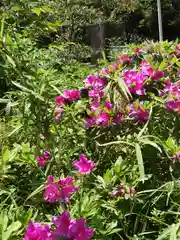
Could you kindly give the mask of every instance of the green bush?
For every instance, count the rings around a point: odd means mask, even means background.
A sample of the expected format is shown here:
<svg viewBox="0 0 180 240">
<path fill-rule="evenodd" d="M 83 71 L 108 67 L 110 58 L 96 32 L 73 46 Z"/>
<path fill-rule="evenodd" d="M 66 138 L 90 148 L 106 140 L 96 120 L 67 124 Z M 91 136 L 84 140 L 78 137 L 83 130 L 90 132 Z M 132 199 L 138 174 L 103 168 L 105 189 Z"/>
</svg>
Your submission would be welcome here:
<svg viewBox="0 0 180 240">
<path fill-rule="evenodd" d="M 33 70 L 32 79 L 29 85 L 23 85 L 20 78 L 12 82 L 17 89 L 6 94 L 6 99 L 11 98 L 12 115 L 2 119 L 1 135 L 1 199 L 8 212 L 11 204 L 16 211 L 20 208 L 21 213 L 27 209 L 30 213 L 24 221 L 17 216 L 12 221 L 18 221 L 18 231 L 28 224 L 30 217 L 35 221 L 51 224 L 51 215 L 60 215 L 64 209 L 70 211 L 73 218 L 82 217 L 87 220 L 88 225 L 95 230 L 94 239 L 177 239 L 179 232 L 179 153 L 180 149 L 179 142 L 179 65 L 180 48 L 177 43 L 169 42 L 158 43 L 147 42 L 138 46 L 132 45 L 126 47 L 120 55 L 115 56 L 116 60 L 113 64 L 102 63 L 104 68 L 85 77 L 87 70 L 79 66 L 75 74 L 71 66 L 64 68 L 63 76 L 68 80 L 69 72 L 72 80 L 81 77 L 84 81 L 84 90 L 81 83 L 67 82 L 65 89 L 72 87 L 77 89 L 65 90 L 59 90 L 64 82 L 58 82 L 56 77 L 61 73 L 57 72 L 50 75 L 51 61 L 43 67 L 44 73 L 40 72 L 39 61 L 32 67 L 32 62 L 27 60 L 29 68 Z M 51 174 L 57 179 L 74 175 L 75 184 L 80 189 L 72 195 L 70 204 L 60 201 L 60 197 L 48 204 L 50 194 L 44 195 L 46 202 L 42 197 L 47 179 Z M 88 162 L 88 173 L 84 175 L 81 167 L 78 171 L 72 166 L 76 166 L 75 160 L 83 153 L 95 163 L 95 170 L 92 162 Z M 50 152 L 51 157 L 46 159 L 43 154 L 44 150 Z M 47 82 L 45 76 L 40 86 L 41 79 L 44 75 L 40 74 L 45 74 Z M 50 83 L 57 80 L 56 86 Z"/>
</svg>

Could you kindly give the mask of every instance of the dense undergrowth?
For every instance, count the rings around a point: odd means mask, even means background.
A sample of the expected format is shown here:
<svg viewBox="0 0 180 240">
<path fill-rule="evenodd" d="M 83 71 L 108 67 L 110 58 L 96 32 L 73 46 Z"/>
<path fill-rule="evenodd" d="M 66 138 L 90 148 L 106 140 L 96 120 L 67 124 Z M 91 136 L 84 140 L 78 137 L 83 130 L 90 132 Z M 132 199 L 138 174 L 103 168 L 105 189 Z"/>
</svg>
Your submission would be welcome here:
<svg viewBox="0 0 180 240">
<path fill-rule="evenodd" d="M 138 46 L 132 45 L 127 47 L 124 51 L 114 58 L 113 63 L 104 62 L 102 67 L 94 70 L 75 64 L 70 67 L 64 67 L 63 72 L 55 68 L 56 53 L 48 51 L 32 50 L 26 58 L 27 46 L 23 56 L 23 61 L 17 57 L 15 47 L 8 46 L 7 50 L 10 55 L 6 54 L 6 68 L 10 90 L 1 100 L 2 104 L 1 131 L 1 166 L 0 170 L 1 198 L 1 239 L 22 239 L 24 234 L 26 239 L 147 239 L 177 239 L 179 232 L 179 161 L 180 154 L 179 139 L 179 77 L 179 64 L 180 48 L 178 43 L 158 43 L 148 42 Z M 35 56 L 38 51 L 37 63 Z M 25 233 L 25 227 L 30 224 Z"/>
<path fill-rule="evenodd" d="M 97 65 L 92 67 L 78 62 L 67 53 L 68 46 L 76 43 L 65 43 L 55 42 L 47 47 L 40 46 L 37 40 L 42 34 L 57 33 L 57 29 L 61 24 L 56 21 L 47 20 L 46 16 L 52 13 L 50 8 L 33 3 L 29 5 L 24 2 L 19 9 L 15 3 L 10 10 L 3 13 L 1 17 L 0 46 L 0 202 L 0 240 L 16 239 L 35 240 L 66 239 L 70 240 L 105 239 L 141 240 L 146 239 L 167 239 L 174 240 L 179 238 L 179 229 L 180 225 L 179 214 L 179 196 L 180 122 L 179 116 L 180 108 L 180 45 L 176 42 L 164 42 L 160 43 L 146 42 L 139 45 L 128 45 L 115 53 L 111 56 L 112 62 L 108 62 L 105 57 Z M 22 22 L 18 23 L 17 16 L 21 16 Z"/>
</svg>

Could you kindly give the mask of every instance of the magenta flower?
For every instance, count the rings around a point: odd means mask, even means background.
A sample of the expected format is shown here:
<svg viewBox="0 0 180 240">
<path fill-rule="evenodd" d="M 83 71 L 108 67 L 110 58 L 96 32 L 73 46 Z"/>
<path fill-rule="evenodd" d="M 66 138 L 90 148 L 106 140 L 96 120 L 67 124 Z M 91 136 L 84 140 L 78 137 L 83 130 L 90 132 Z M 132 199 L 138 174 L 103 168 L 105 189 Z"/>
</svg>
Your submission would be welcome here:
<svg viewBox="0 0 180 240">
<path fill-rule="evenodd" d="M 93 237 L 94 233 L 94 231 L 93 229 L 86 226 L 86 222 L 83 218 L 72 220 L 71 221 L 69 212 L 65 211 L 60 215 L 62 216 L 55 217 L 53 218 L 53 222 L 56 228 L 52 234 L 52 239 L 55 240 L 62 238 L 74 240 L 89 240 Z"/>
<path fill-rule="evenodd" d="M 119 189 L 113 190 L 110 194 L 112 195 L 110 196 L 117 197 L 125 197 L 123 198 L 128 199 L 130 197 L 134 197 L 134 196 L 136 193 L 136 191 L 134 187 L 129 187 L 122 184 L 120 184 L 118 188 Z"/>
<path fill-rule="evenodd" d="M 174 110 L 176 112 L 180 112 L 180 99 L 179 101 L 175 101 L 173 98 L 173 100 L 167 101 L 166 104 L 167 108 L 171 109 L 169 110 Z"/>
<path fill-rule="evenodd" d="M 113 121 L 112 122 L 116 124 L 118 124 L 123 121 L 123 117 L 122 113 L 118 113 L 117 115 L 113 117 Z"/>
<path fill-rule="evenodd" d="M 113 106 L 111 102 L 110 101 L 106 101 L 104 104 L 104 106 L 108 111 L 112 110 Z"/>
<path fill-rule="evenodd" d="M 100 75 L 103 74 L 103 75 L 110 74 L 110 72 L 108 68 L 102 68 L 101 73 L 100 71 Z"/>
<path fill-rule="evenodd" d="M 69 228 L 69 238 L 75 240 L 88 240 L 92 238 L 94 234 L 94 230 L 92 228 L 86 227 L 86 221 L 82 218 L 78 219 L 73 221 L 71 221 L 71 224 Z"/>
<path fill-rule="evenodd" d="M 55 230 L 53 231 L 50 227 L 49 225 L 44 226 L 40 223 L 36 222 L 30 222 L 29 226 L 27 227 L 27 231 L 25 235 L 24 240 L 54 240 L 61 239 L 82 240 L 90 240 L 93 236 L 95 231 L 91 228 L 87 227 L 86 222 L 83 218 L 71 220 L 69 212 L 65 211 L 60 215 L 62 216 L 54 216 L 52 220 L 54 225 L 55 225 Z"/>
<path fill-rule="evenodd" d="M 173 154 L 173 162 L 175 162 L 180 159 L 180 151 L 176 152 Z"/>
<path fill-rule="evenodd" d="M 64 112 L 64 107 L 60 106 L 57 108 L 55 108 L 55 120 L 61 120 Z"/>
<path fill-rule="evenodd" d="M 45 151 L 41 156 L 37 156 L 36 159 L 38 163 L 39 168 L 42 168 L 47 164 L 51 157 L 50 153 L 47 151 Z"/>
<path fill-rule="evenodd" d="M 110 121 L 110 115 L 109 114 L 105 112 L 101 112 L 96 118 L 96 124 L 100 126 L 102 125 L 103 126 L 108 126 Z"/>
<path fill-rule="evenodd" d="M 41 223 L 37 222 L 30 222 L 28 227 L 26 229 L 26 233 L 24 239 L 25 240 L 52 240 L 51 229 L 49 225 L 43 226 Z"/>
<path fill-rule="evenodd" d="M 138 56 L 139 55 L 143 53 L 143 50 L 141 48 L 137 48 L 134 50 L 134 54 Z"/>
<path fill-rule="evenodd" d="M 100 108 L 101 104 L 97 101 L 92 101 L 94 102 L 90 103 L 90 108 L 91 112 L 96 112 L 96 111 L 100 110 Z"/>
<path fill-rule="evenodd" d="M 56 99 L 56 103 L 59 107 L 60 106 L 66 103 L 66 99 L 62 96 L 57 96 Z"/>
<path fill-rule="evenodd" d="M 141 70 L 144 75 L 149 76 L 153 74 L 153 70 L 151 65 L 145 60 L 144 59 L 141 63 Z"/>
<path fill-rule="evenodd" d="M 100 100 L 98 99 L 104 96 L 104 92 L 103 91 L 95 90 L 89 90 L 88 94 L 90 98 L 92 98 L 98 100 Z"/>
<path fill-rule="evenodd" d="M 53 203 L 58 201 L 60 200 L 66 203 L 69 203 L 69 199 L 71 194 L 79 189 L 74 185 L 74 178 L 70 176 L 71 177 L 64 178 L 59 180 L 55 182 L 53 176 L 50 176 L 49 175 L 47 184 L 45 186 L 44 199 L 49 202 Z"/>
<path fill-rule="evenodd" d="M 116 63 L 115 63 L 111 65 L 106 68 L 103 68 L 100 73 L 101 74 L 106 75 L 107 74 L 111 74 L 119 69 L 119 65 Z"/>
<path fill-rule="evenodd" d="M 149 116 L 149 114 L 148 110 L 144 109 L 142 105 L 139 105 L 138 108 L 134 107 L 134 104 L 133 106 L 132 104 L 131 109 L 129 113 L 129 117 L 133 118 L 139 122 L 139 123 L 143 123 L 143 122 L 148 120 Z"/>
<path fill-rule="evenodd" d="M 96 125 L 96 120 L 95 116 L 91 116 L 90 118 L 86 119 L 85 126 L 86 130 L 87 129 L 95 125 Z"/>
<path fill-rule="evenodd" d="M 84 80 L 85 87 L 88 88 L 93 87 L 96 81 L 97 77 L 98 76 L 92 74 L 90 75 L 86 78 Z"/>
<path fill-rule="evenodd" d="M 54 238 L 57 239 L 59 237 L 67 237 L 69 230 L 70 223 L 71 221 L 69 212 L 65 211 L 60 215 L 62 216 L 54 216 L 53 218 L 53 222 L 56 228 L 53 233 L 53 240 Z"/>
<path fill-rule="evenodd" d="M 129 63 L 133 61 L 133 59 L 125 56 L 126 57 L 120 57 L 119 59 L 120 61 L 125 63 Z"/>
<path fill-rule="evenodd" d="M 165 97 L 169 96 L 179 99 L 180 97 L 180 85 L 179 87 L 178 83 L 172 83 L 169 79 L 167 82 L 166 80 L 165 86 L 161 95 L 163 96 L 161 97 Z"/>
<path fill-rule="evenodd" d="M 160 78 L 164 77 L 164 72 L 160 71 L 154 71 L 151 76 L 151 79 L 155 80 L 159 80 Z"/>
<path fill-rule="evenodd" d="M 144 74 L 140 73 L 138 73 L 134 70 L 128 70 L 124 72 L 123 78 L 128 87 L 130 92 L 133 93 L 135 93 L 139 95 L 143 95 L 145 93 L 144 86 L 144 82 L 146 78 L 146 76 Z"/>
<path fill-rule="evenodd" d="M 85 80 L 84 79 L 85 87 L 89 88 L 93 88 L 94 90 L 103 89 L 106 85 L 106 81 L 105 79 L 100 77 L 97 75 L 89 75 Z"/>
<path fill-rule="evenodd" d="M 177 51 L 180 51 L 180 45 L 177 45 L 176 48 Z"/>
<path fill-rule="evenodd" d="M 75 89 L 71 90 L 64 90 L 64 98 L 69 101 L 71 102 L 76 101 L 80 99 L 80 91 Z"/>
<path fill-rule="evenodd" d="M 76 161 L 73 162 L 72 165 L 77 168 L 79 173 L 82 174 L 89 174 L 95 167 L 95 163 L 91 160 L 87 160 L 89 159 L 85 156 L 87 155 L 81 154 L 80 157 L 80 159 Z"/>
<path fill-rule="evenodd" d="M 180 77 L 180 71 L 178 71 L 177 74 L 178 77 Z"/>
</svg>

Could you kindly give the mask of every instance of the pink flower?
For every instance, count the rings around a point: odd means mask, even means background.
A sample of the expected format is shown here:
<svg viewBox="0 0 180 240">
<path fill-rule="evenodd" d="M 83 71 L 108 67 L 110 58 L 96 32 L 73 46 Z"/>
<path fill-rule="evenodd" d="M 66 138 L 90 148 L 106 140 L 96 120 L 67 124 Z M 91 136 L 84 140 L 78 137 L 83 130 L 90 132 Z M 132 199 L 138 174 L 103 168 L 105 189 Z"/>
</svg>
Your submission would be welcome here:
<svg viewBox="0 0 180 240">
<path fill-rule="evenodd" d="M 84 80 L 85 87 L 89 88 L 94 86 L 95 82 L 96 82 L 97 76 L 92 74 L 90 75 L 86 78 Z"/>
<path fill-rule="evenodd" d="M 66 99 L 62 96 L 57 96 L 56 99 L 56 103 L 59 107 L 60 106 L 66 103 Z"/>
<path fill-rule="evenodd" d="M 174 110 L 176 112 L 180 112 L 180 99 L 179 101 L 175 101 L 174 99 L 166 102 L 166 106 L 171 110 Z"/>
<path fill-rule="evenodd" d="M 109 114 L 105 112 L 101 112 L 96 118 L 96 124 L 100 126 L 102 125 L 103 126 L 107 126 L 109 123 L 110 119 L 110 115 Z"/>
<path fill-rule="evenodd" d="M 52 240 L 51 231 L 51 229 L 49 225 L 43 226 L 41 223 L 37 222 L 30 222 L 28 227 L 26 229 L 26 233 L 24 239 L 25 240 Z"/>
<path fill-rule="evenodd" d="M 124 72 L 123 78 L 128 87 L 130 92 L 133 93 L 135 93 L 139 95 L 143 95 L 145 91 L 144 92 L 143 86 L 144 88 L 144 82 L 146 78 L 146 76 L 144 74 L 140 73 L 138 73 L 134 70 L 128 70 Z"/>
<path fill-rule="evenodd" d="M 180 45 L 177 45 L 176 48 L 177 51 L 180 51 Z"/>
<path fill-rule="evenodd" d="M 70 218 L 70 214 L 66 211 L 65 211 L 60 215 L 62 216 L 55 217 L 53 218 L 53 222 L 56 228 L 52 234 L 53 240 L 56 240 L 62 237 L 69 239 L 74 240 L 89 240 L 93 237 L 94 233 L 93 229 L 86 226 L 86 222 L 83 218 L 72 220 Z"/>
<path fill-rule="evenodd" d="M 91 112 L 97 112 L 95 111 L 100 110 L 100 108 L 101 104 L 99 102 L 95 101 L 94 100 L 91 104 L 90 102 L 90 108 Z"/>
<path fill-rule="evenodd" d="M 130 187 L 120 184 L 118 188 L 119 189 L 113 190 L 110 194 L 112 195 L 110 196 L 117 197 L 123 197 L 127 199 L 130 197 L 134 197 L 134 196 L 136 193 L 136 191 L 134 187 Z"/>
<path fill-rule="evenodd" d="M 166 84 L 163 90 L 162 96 L 164 97 L 171 96 L 171 97 L 180 98 L 180 88 L 177 83 L 173 83 L 169 81 L 170 82 L 166 82 Z"/>
<path fill-rule="evenodd" d="M 149 76 L 153 74 L 153 70 L 150 64 L 145 60 L 144 59 L 141 63 L 141 70 L 144 75 Z"/>
<path fill-rule="evenodd" d="M 95 125 L 96 124 L 96 120 L 94 116 L 92 116 L 86 120 L 85 125 L 86 130 L 87 129 Z"/>
<path fill-rule="evenodd" d="M 57 239 L 59 237 L 67 237 L 69 231 L 70 221 L 71 223 L 70 216 L 69 212 L 65 211 L 60 215 L 62 216 L 57 216 L 53 217 L 53 222 L 56 227 L 56 228 L 53 233 L 53 240 L 54 238 Z"/>
<path fill-rule="evenodd" d="M 134 50 L 134 54 L 138 56 L 139 55 L 143 53 L 143 50 L 141 48 L 137 48 Z"/>
<path fill-rule="evenodd" d="M 64 112 L 64 107 L 60 106 L 57 108 L 55 108 L 55 120 L 61 120 Z"/>
<path fill-rule="evenodd" d="M 178 77 L 180 77 L 180 71 L 178 71 L 177 74 Z"/>
<path fill-rule="evenodd" d="M 89 88 L 93 88 L 94 90 L 103 89 L 106 85 L 106 81 L 105 79 L 100 77 L 97 75 L 89 75 L 85 80 L 84 79 L 85 87 Z"/>
<path fill-rule="evenodd" d="M 69 238 L 75 240 L 88 240 L 92 238 L 94 234 L 94 232 L 92 228 L 90 228 L 86 227 L 86 221 L 82 218 L 78 219 L 73 221 L 71 221 L 71 224 L 69 228 Z"/>
<path fill-rule="evenodd" d="M 115 63 L 111 65 L 106 68 L 103 68 L 100 73 L 101 74 L 105 74 L 103 75 L 110 74 L 111 74 L 119 69 L 119 65 L 116 63 Z"/>
<path fill-rule="evenodd" d="M 117 115 L 113 117 L 113 123 L 117 124 L 123 121 L 123 117 L 122 113 L 118 113 Z"/>
<path fill-rule="evenodd" d="M 48 178 L 48 182 L 45 186 L 44 199 L 47 201 L 52 203 L 61 200 L 66 203 L 69 203 L 69 199 L 71 194 L 79 189 L 74 185 L 74 178 L 70 176 L 71 177 L 64 178 L 59 180 L 55 182 L 53 176 L 49 176 Z"/>
<path fill-rule="evenodd" d="M 89 97 L 94 99 L 98 99 L 104 96 L 104 92 L 103 91 L 95 90 L 89 90 L 89 94 L 88 92 Z"/>
<path fill-rule="evenodd" d="M 133 59 L 128 57 L 120 57 L 119 59 L 120 61 L 125 63 L 129 63 L 133 61 Z"/>
<path fill-rule="evenodd" d="M 173 162 L 175 162 L 180 159 L 180 151 L 176 152 L 173 154 Z"/>
<path fill-rule="evenodd" d="M 112 110 L 113 106 L 111 102 L 110 101 L 106 101 L 104 104 L 104 106 L 107 110 L 111 111 L 109 110 Z"/>
<path fill-rule="evenodd" d="M 51 157 L 50 153 L 47 151 L 46 151 L 42 154 L 44 155 L 38 156 L 37 155 L 36 159 L 38 163 L 39 168 L 42 168 L 47 164 Z"/>
<path fill-rule="evenodd" d="M 164 77 L 164 72 L 160 71 L 154 71 L 151 76 L 152 79 L 154 80 L 158 80 L 163 77 Z"/>
<path fill-rule="evenodd" d="M 138 108 L 135 108 L 133 104 L 131 107 L 131 109 L 129 113 L 129 117 L 133 118 L 139 122 L 139 123 L 143 123 L 143 122 L 148 120 L 149 116 L 149 112 L 145 109 L 144 109 L 142 105 L 139 105 Z"/>
<path fill-rule="evenodd" d="M 72 165 L 77 168 L 78 168 L 79 173 L 82 174 L 88 174 L 95 168 L 95 164 L 91 161 L 93 160 L 87 160 L 89 159 L 85 156 L 87 155 L 82 154 L 81 153 L 80 158 L 78 161 L 74 161 Z"/>
<path fill-rule="evenodd" d="M 76 101 L 80 99 L 80 91 L 75 89 L 71 90 L 64 90 L 64 98 L 69 101 L 71 102 Z"/>
<path fill-rule="evenodd" d="M 108 68 L 102 68 L 101 72 L 99 73 L 101 74 L 105 74 L 103 75 L 110 74 L 110 72 Z"/>
</svg>

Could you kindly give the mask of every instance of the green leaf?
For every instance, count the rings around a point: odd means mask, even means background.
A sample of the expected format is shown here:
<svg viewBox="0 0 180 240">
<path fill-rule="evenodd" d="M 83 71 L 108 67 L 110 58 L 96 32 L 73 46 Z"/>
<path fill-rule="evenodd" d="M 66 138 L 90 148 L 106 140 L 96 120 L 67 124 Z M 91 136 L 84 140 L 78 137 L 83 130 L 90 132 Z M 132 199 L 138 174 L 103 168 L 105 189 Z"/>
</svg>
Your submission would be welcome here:
<svg viewBox="0 0 180 240">
<path fill-rule="evenodd" d="M 136 151 L 136 155 L 138 163 L 139 171 L 141 180 L 143 181 L 141 182 L 144 182 L 145 176 L 144 166 L 142 154 L 141 149 L 138 143 L 136 143 L 136 148 L 135 146 Z"/>
<path fill-rule="evenodd" d="M 5 211 L 2 211 L 0 217 L 0 228 L 2 231 L 2 233 L 5 232 L 8 224 L 8 217 Z"/>
<path fill-rule="evenodd" d="M 12 234 L 12 233 L 17 231 L 21 226 L 21 222 L 19 221 L 15 221 L 17 222 L 13 222 L 2 235 L 2 239 L 4 240 L 8 240 Z"/>
<path fill-rule="evenodd" d="M 44 189 L 44 185 L 42 185 L 36 189 L 29 195 L 25 201 L 26 203 L 26 201 L 34 196 L 39 193 Z"/>
<path fill-rule="evenodd" d="M 3 155 L 3 160 L 4 162 L 9 161 L 11 154 L 10 150 L 8 149 L 6 149 Z"/>
<path fill-rule="evenodd" d="M 179 68 L 180 66 L 180 62 L 178 61 L 177 60 L 176 64 Z"/>
<path fill-rule="evenodd" d="M 4 32 L 4 27 L 5 17 L 3 16 L 1 21 L 1 25 L 0 36 L 1 41 L 2 40 Z"/>
<path fill-rule="evenodd" d="M 38 16 L 40 16 L 40 15 L 42 11 L 42 9 L 40 8 L 34 8 L 30 10 Z"/>
<path fill-rule="evenodd" d="M 159 67 L 159 70 L 162 70 L 160 71 L 164 70 L 165 66 L 166 68 L 167 62 L 165 58 L 161 63 Z"/>
<path fill-rule="evenodd" d="M 174 139 L 170 137 L 169 137 L 165 143 L 168 148 L 174 152 L 176 149 L 176 143 Z"/>
<path fill-rule="evenodd" d="M 175 56 L 171 59 L 170 64 L 172 65 L 177 62 L 177 57 Z"/>
<path fill-rule="evenodd" d="M 162 152 L 162 151 L 160 147 L 159 148 L 158 144 L 150 140 L 146 139 L 139 139 L 139 142 L 140 140 L 143 144 L 148 145 L 150 145 L 157 149 L 161 154 Z"/>
<path fill-rule="evenodd" d="M 20 84 L 13 81 L 12 80 L 12 84 L 13 84 L 17 87 L 26 92 L 30 93 L 36 97 L 37 98 L 41 100 L 42 101 L 44 101 L 44 98 L 35 92 L 25 87 Z"/>
<path fill-rule="evenodd" d="M 14 61 L 10 56 L 6 54 L 7 59 L 12 66 L 15 67 L 16 67 L 16 65 Z"/>
<path fill-rule="evenodd" d="M 121 169 L 121 165 L 123 161 L 122 157 L 120 156 L 119 156 L 114 165 L 114 170 L 118 173 L 119 173 Z"/>
<path fill-rule="evenodd" d="M 120 90 L 122 94 L 125 98 L 125 99 L 130 100 L 128 99 L 132 98 L 132 96 L 126 84 L 122 78 L 119 78 L 118 83 Z"/>
</svg>

